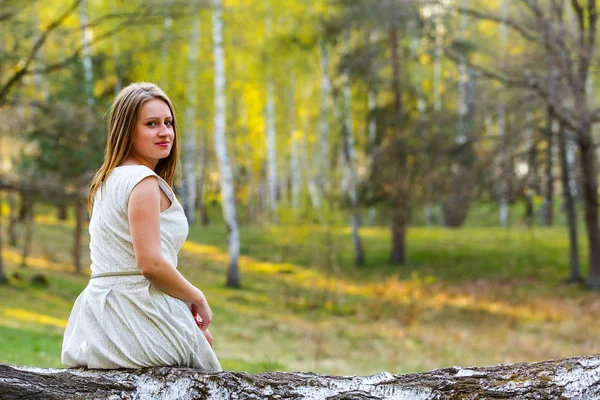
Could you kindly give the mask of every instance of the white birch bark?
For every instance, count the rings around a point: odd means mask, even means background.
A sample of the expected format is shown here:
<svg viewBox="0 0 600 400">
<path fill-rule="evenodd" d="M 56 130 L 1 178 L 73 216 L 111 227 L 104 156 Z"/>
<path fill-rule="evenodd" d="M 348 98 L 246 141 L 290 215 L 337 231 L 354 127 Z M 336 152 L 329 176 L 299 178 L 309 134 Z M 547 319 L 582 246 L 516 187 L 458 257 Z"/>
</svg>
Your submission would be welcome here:
<svg viewBox="0 0 600 400">
<path fill-rule="evenodd" d="M 505 134 L 505 103 L 504 90 L 500 88 L 498 103 L 498 113 L 497 118 L 498 136 L 502 142 L 502 147 L 500 151 L 501 174 L 500 179 L 500 197 L 499 220 L 500 226 L 504 227 L 508 227 L 508 184 L 506 175 L 509 161 L 506 146 L 504 142 Z M 501 64 L 501 69 L 505 69 L 506 65 L 505 61 L 507 46 L 507 30 L 505 22 L 507 17 L 507 11 L 508 5 L 506 0 L 500 0 L 500 6 L 502 23 L 500 25 L 500 38 Z"/>
<path fill-rule="evenodd" d="M 290 83 L 289 106 L 289 113 L 290 135 L 289 139 L 290 143 L 290 166 L 291 200 L 291 204 L 294 214 L 298 212 L 300 205 L 299 200 L 302 176 L 300 168 L 300 159 L 301 145 L 299 136 L 297 130 L 297 113 L 295 97 L 296 81 L 293 75 Z"/>
<path fill-rule="evenodd" d="M 600 397 L 600 357 L 598 355 L 532 363 L 504 364 L 485 367 L 462 367 L 456 366 L 425 372 L 400 375 L 382 372 L 369 376 L 331 376 L 306 372 L 273 372 L 261 374 L 227 371 L 219 373 L 206 373 L 190 368 L 153 368 L 138 370 L 41 369 L 32 367 L 0 365 L 0 397 L 4 400 L 16 400 L 40 398 L 70 400 L 86 398 L 160 400 L 227 399 L 333 399 L 376 400 L 383 399 L 406 400 L 479 399 L 596 399 Z"/>
<path fill-rule="evenodd" d="M 266 134 L 267 160 L 267 168 L 268 178 L 270 209 L 271 215 L 274 221 L 277 221 L 278 203 L 278 185 L 276 147 L 275 105 L 275 90 L 272 73 L 272 63 L 268 60 L 267 85 L 267 101 L 266 108 L 267 130 Z M 267 40 L 270 40 L 272 29 L 272 21 L 269 15 L 265 22 Z"/>
<path fill-rule="evenodd" d="M 95 103 L 93 92 L 93 75 L 91 53 L 89 43 L 89 33 L 87 25 L 88 25 L 87 8 L 87 0 L 82 0 L 80 6 L 80 26 L 81 34 L 82 56 L 82 60 L 84 72 L 85 90 L 88 106 L 92 107 Z"/>
<path fill-rule="evenodd" d="M 320 60 L 321 80 L 320 84 L 321 88 L 321 104 L 319 130 L 320 153 L 318 183 L 323 194 L 328 192 L 330 188 L 329 174 L 330 154 L 329 144 L 330 134 L 330 128 L 329 119 L 331 112 L 331 107 L 332 85 L 329 73 L 329 57 L 326 43 L 322 40 L 320 43 Z"/>
<path fill-rule="evenodd" d="M 223 38 L 222 0 L 213 0 L 212 29 L 214 66 L 214 91 L 215 101 L 214 132 L 215 151 L 218 159 L 223 214 L 227 225 L 229 242 L 228 251 L 230 258 L 227 279 L 227 286 L 234 287 L 240 287 L 240 282 L 238 268 L 240 241 L 236 214 L 233 179 L 227 148 L 225 132 L 226 128 L 226 106 L 225 87 L 226 83 Z"/>
<path fill-rule="evenodd" d="M 196 169 L 197 153 L 196 144 L 198 127 L 196 115 L 198 101 L 197 100 L 197 94 L 198 56 L 200 41 L 200 29 L 201 19 L 199 13 L 198 0 L 194 0 L 192 10 L 193 25 L 189 43 L 188 58 L 186 94 L 185 121 L 184 125 L 186 130 L 183 136 L 182 173 L 182 187 L 183 207 L 189 226 L 195 224 L 196 197 L 197 193 L 196 184 Z"/>
<path fill-rule="evenodd" d="M 344 136 L 344 143 L 345 167 L 346 173 L 349 179 L 348 192 L 352 209 L 352 216 L 351 221 L 352 235 L 355 252 L 355 258 L 354 260 L 356 265 L 364 265 L 364 257 L 359 230 L 360 224 L 360 211 L 357 192 L 357 177 L 353 126 L 351 81 L 349 68 L 345 67 L 343 74 L 344 83 L 343 86 L 344 106 L 343 113 L 344 126 L 343 130 Z M 346 50 L 348 54 L 349 37 L 347 37 L 345 42 Z"/>
</svg>

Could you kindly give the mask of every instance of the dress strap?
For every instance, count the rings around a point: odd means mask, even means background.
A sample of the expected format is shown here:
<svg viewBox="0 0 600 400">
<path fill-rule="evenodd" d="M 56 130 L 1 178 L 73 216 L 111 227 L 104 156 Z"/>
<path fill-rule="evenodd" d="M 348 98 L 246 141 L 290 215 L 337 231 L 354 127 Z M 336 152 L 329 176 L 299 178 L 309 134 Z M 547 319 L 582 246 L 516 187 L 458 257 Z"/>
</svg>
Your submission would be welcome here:
<svg viewBox="0 0 600 400">
<path fill-rule="evenodd" d="M 98 278 L 102 277 L 123 276 L 127 276 L 142 275 L 142 271 L 116 271 L 114 272 L 97 273 L 92 275 L 91 275 L 90 279 Z"/>
</svg>

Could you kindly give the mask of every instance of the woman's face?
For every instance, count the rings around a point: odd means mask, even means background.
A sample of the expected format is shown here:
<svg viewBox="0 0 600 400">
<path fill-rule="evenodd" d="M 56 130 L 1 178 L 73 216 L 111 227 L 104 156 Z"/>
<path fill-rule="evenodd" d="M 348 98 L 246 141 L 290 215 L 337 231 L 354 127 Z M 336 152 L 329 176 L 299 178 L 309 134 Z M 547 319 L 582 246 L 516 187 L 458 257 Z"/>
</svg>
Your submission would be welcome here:
<svg viewBox="0 0 600 400">
<path fill-rule="evenodd" d="M 132 152 L 134 156 L 148 161 L 155 166 L 159 160 L 168 157 L 171 151 L 175 134 L 173 127 L 173 117 L 168 106 L 163 100 L 155 98 L 145 103 L 141 108 L 135 128 L 132 146 Z"/>
</svg>

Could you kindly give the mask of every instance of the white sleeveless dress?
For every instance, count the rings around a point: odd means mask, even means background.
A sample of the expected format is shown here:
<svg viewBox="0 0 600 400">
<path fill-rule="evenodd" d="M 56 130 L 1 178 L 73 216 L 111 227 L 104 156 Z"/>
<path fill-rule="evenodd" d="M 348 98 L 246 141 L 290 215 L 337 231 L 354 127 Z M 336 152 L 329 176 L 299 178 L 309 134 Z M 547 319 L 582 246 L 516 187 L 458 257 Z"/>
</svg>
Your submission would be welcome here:
<svg viewBox="0 0 600 400">
<path fill-rule="evenodd" d="M 160 214 L 161 246 L 162 254 L 177 268 L 177 255 L 188 235 L 188 224 L 182 208 L 169 185 L 148 167 L 137 165 L 116 167 L 96 194 L 89 229 L 92 279 L 75 301 L 64 335 L 61 358 L 67 367 L 82 367 L 100 369 L 139 368 L 155 366 L 180 366 L 197 368 L 206 371 L 221 371 L 221 367 L 207 340 L 195 323 L 188 304 L 162 292 L 141 275 L 137 266 L 128 223 L 127 206 L 129 196 L 134 186 L 148 176 L 157 176 L 160 188 L 170 198 L 171 206 Z"/>
</svg>

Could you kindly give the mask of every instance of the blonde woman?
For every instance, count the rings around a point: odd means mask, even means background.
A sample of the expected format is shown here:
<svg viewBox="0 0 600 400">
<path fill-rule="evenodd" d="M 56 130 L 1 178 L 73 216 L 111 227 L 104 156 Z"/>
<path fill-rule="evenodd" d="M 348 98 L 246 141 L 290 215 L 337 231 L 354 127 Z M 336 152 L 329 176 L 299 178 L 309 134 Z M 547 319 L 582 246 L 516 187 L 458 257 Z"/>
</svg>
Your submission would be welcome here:
<svg viewBox="0 0 600 400">
<path fill-rule="evenodd" d="M 61 361 L 67 366 L 104 369 L 139 368 L 154 366 L 184 366 L 219 372 L 221 367 L 212 349 L 212 337 L 208 329 L 212 319 L 212 313 L 204 293 L 187 281 L 177 269 L 177 255 L 187 237 L 188 225 L 182 208 L 171 188 L 178 158 L 176 122 L 171 101 L 161 89 L 151 83 L 136 83 L 124 88 L 114 100 L 109 117 L 109 133 L 104 162 L 92 181 L 88 199 L 91 265 L 92 274 L 88 285 L 76 300 L 64 335 Z"/>
</svg>

